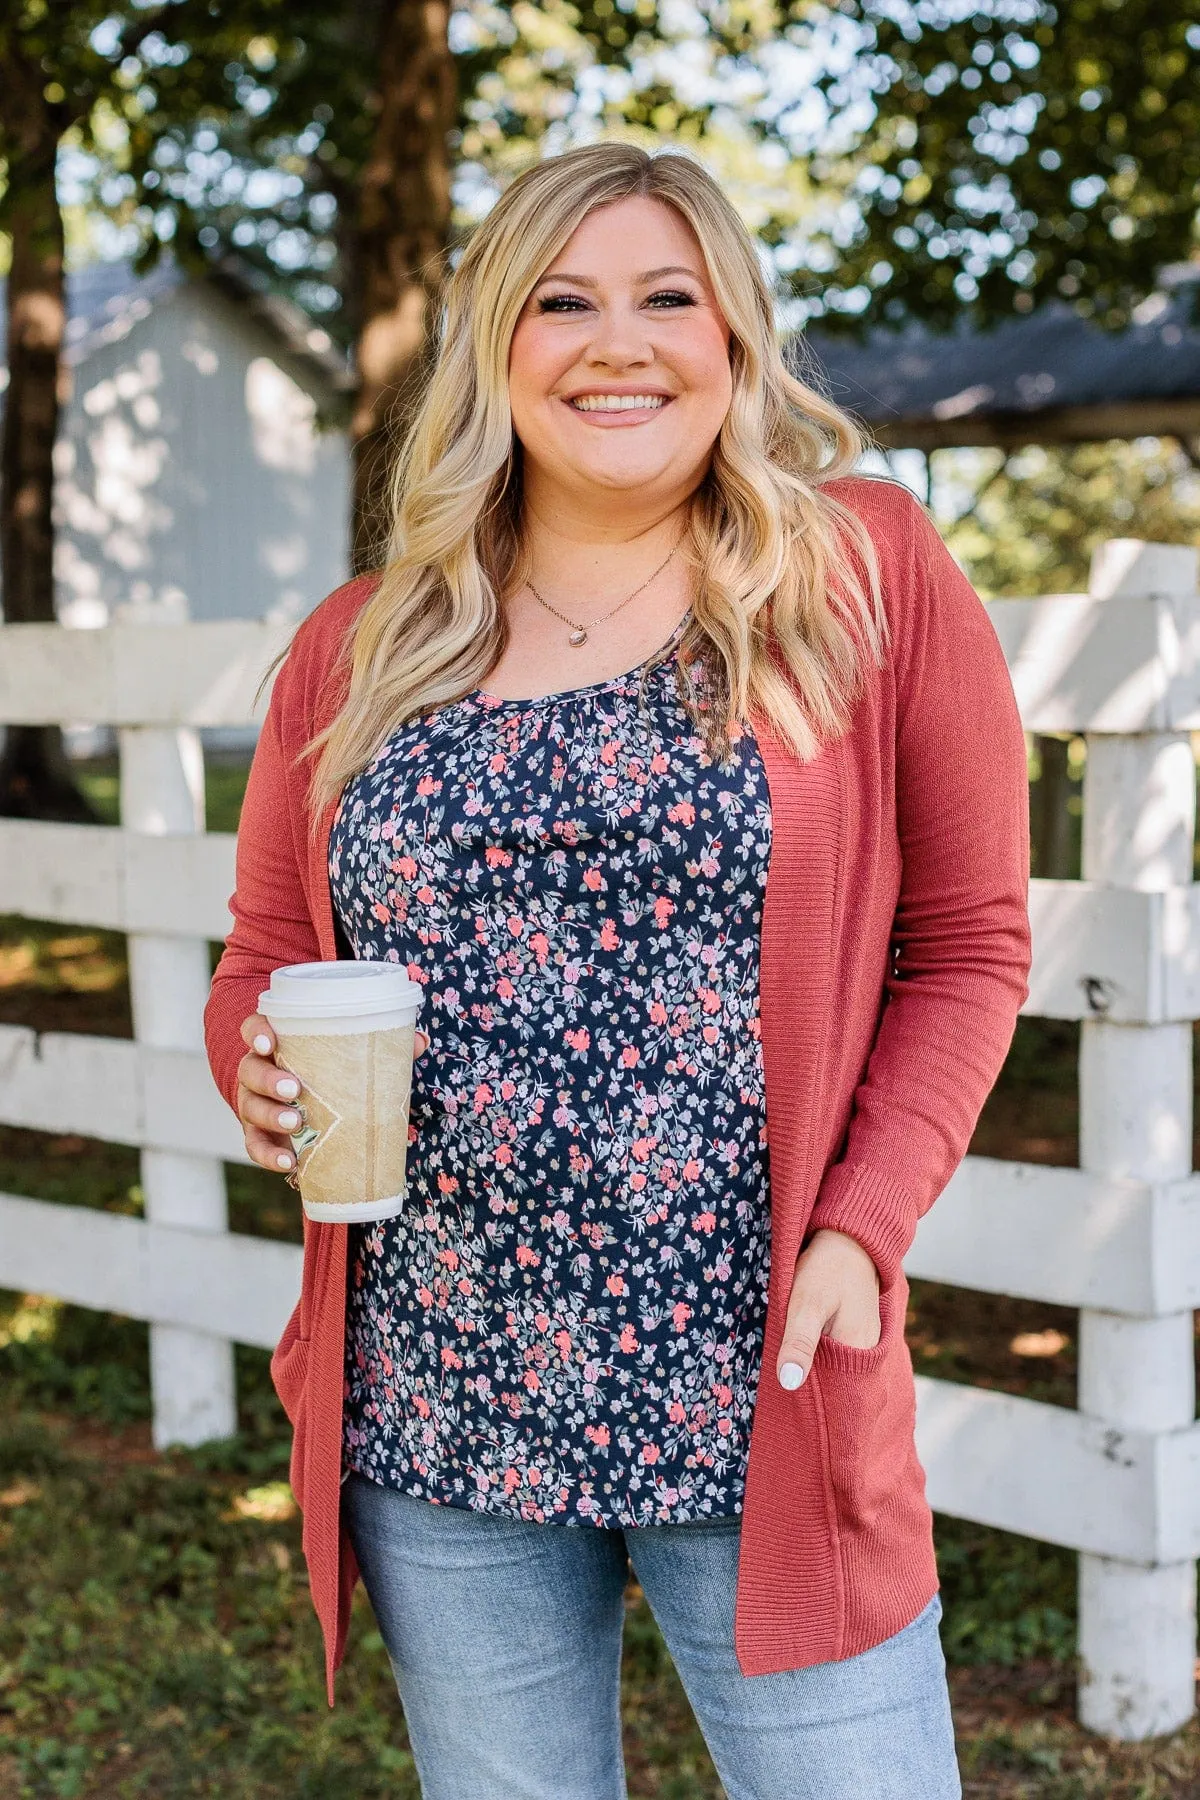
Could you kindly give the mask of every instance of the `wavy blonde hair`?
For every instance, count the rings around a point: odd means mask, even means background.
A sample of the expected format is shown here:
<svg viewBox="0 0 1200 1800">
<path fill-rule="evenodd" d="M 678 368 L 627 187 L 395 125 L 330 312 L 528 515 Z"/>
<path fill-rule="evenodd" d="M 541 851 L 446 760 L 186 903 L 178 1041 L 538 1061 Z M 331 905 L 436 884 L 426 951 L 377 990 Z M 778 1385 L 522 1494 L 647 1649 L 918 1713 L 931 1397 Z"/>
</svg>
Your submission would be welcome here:
<svg viewBox="0 0 1200 1800">
<path fill-rule="evenodd" d="M 432 375 L 396 462 L 391 488 L 392 528 L 381 578 L 349 635 L 339 676 L 348 680 L 341 710 L 312 743 L 314 820 L 400 725 L 475 690 L 498 659 L 508 639 L 501 598 L 523 579 L 520 446 L 514 438 L 508 395 L 509 350 L 518 318 L 535 284 L 592 209 L 639 195 L 674 207 L 694 231 L 731 338 L 732 398 L 705 477 L 692 496 L 682 548 L 694 568 L 694 610 L 678 647 L 676 676 L 681 698 L 717 760 L 728 755 L 733 725 L 758 708 L 782 743 L 805 761 L 847 726 L 867 655 L 881 663 L 886 630 L 876 558 L 865 526 L 824 485 L 851 472 L 866 443 L 850 416 L 786 368 L 776 330 L 772 295 L 751 236 L 713 179 L 689 156 L 611 142 L 577 149 L 537 164 L 515 180 L 475 230 L 447 286 L 442 332 Z M 701 697 L 692 678 L 697 661 L 705 674 Z"/>
</svg>

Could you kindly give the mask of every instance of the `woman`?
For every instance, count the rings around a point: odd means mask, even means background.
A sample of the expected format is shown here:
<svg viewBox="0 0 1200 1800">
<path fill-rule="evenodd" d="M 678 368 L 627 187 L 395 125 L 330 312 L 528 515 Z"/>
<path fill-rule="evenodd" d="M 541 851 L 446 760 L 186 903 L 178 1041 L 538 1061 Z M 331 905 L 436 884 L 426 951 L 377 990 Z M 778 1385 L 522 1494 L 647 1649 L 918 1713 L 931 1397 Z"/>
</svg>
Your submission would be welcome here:
<svg viewBox="0 0 1200 1800">
<path fill-rule="evenodd" d="M 902 1263 L 918 1222 L 961 1158 L 1028 989 L 1027 818 L 1023 736 L 1002 655 L 982 605 L 904 489 L 851 474 L 862 444 L 845 414 L 785 371 L 754 246 L 715 184 L 688 158 L 608 144 L 547 161 L 515 181 L 474 235 L 450 284 L 440 356 L 395 478 L 395 529 L 385 570 L 334 593 L 301 628 L 278 678 L 245 798 L 232 931 L 207 1010 L 211 1062 L 259 1164 L 290 1169 L 296 1085 L 280 1075 L 256 997 L 275 965 L 335 955 L 399 959 L 426 988 L 410 1125 L 409 1208 L 383 1226 L 306 1225 L 303 1294 L 272 1365 L 295 1435 L 292 1472 L 331 1686 L 360 1569 L 393 1662 L 426 1800 L 613 1800 L 624 1792 L 617 1705 L 622 1596 L 631 1565 L 657 1617 L 731 1800 L 943 1800 L 959 1791 L 941 1651 L 930 1517 L 915 1451 Z"/>
</svg>

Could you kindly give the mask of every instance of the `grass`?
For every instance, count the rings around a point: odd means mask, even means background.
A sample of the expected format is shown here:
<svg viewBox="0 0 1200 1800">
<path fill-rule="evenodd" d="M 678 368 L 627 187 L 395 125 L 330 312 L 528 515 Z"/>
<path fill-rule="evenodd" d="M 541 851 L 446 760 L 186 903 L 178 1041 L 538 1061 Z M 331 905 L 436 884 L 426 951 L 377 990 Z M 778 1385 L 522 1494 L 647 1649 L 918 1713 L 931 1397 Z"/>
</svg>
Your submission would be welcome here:
<svg viewBox="0 0 1200 1800">
<path fill-rule="evenodd" d="M 238 1350 L 239 1435 L 228 1443 L 162 1456 L 151 1449 L 147 1329 L 133 1322 L 18 1294 L 0 1294 L 0 1800 L 169 1800 L 193 1794 L 231 1800 L 406 1800 L 418 1790 L 383 1646 L 360 1588 L 336 1711 L 325 1707 L 319 1639 L 304 1580 L 299 1523 L 286 1482 L 289 1436 L 260 1351 Z M 1162 1743 L 1120 1748 L 1085 1735 L 1074 1723 L 1075 1559 L 1070 1553 L 961 1522 L 936 1521 L 946 1614 L 944 1628 L 967 1797 L 1014 1800 L 1200 1800 L 1200 1727 Z M 1077 1317 L 1066 1310 L 914 1282 L 907 1336 L 919 1371 L 1074 1405 Z M 130 1032 L 124 941 L 114 934 L 0 919 L 0 1022 L 123 1036 Z M 626 1757 L 633 1800 L 718 1800 L 721 1790 L 655 1623 L 636 1587 L 630 1589 L 624 1667 Z M 1075 1026 L 1022 1019 L 1004 1074 L 986 1107 L 972 1147 L 979 1153 L 1069 1164 L 1076 1159 Z M 136 1215 L 142 1210 L 137 1153 L 127 1147 L 0 1127 L 0 1190 Z M 299 1220 L 291 1190 L 261 1170 L 227 1170 L 233 1229 L 298 1242 Z M 243 773 L 231 763 L 209 769 L 209 828 L 235 827 Z M 85 778 L 98 808 L 116 818 L 116 770 L 95 764 Z"/>
</svg>

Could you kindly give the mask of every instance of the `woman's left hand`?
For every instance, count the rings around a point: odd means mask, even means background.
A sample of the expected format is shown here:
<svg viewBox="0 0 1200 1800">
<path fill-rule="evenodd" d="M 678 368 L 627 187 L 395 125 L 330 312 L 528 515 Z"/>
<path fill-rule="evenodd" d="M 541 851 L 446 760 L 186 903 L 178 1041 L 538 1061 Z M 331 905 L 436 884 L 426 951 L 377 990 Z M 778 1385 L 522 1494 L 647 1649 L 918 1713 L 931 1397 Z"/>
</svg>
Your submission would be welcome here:
<svg viewBox="0 0 1200 1800">
<path fill-rule="evenodd" d="M 819 1338 L 824 1335 L 856 1349 L 873 1349 L 880 1340 L 879 1277 L 873 1260 L 857 1241 L 838 1230 L 818 1229 L 797 1260 L 783 1339 L 777 1358 L 777 1376 L 783 1388 L 798 1389 L 809 1373 Z"/>
</svg>

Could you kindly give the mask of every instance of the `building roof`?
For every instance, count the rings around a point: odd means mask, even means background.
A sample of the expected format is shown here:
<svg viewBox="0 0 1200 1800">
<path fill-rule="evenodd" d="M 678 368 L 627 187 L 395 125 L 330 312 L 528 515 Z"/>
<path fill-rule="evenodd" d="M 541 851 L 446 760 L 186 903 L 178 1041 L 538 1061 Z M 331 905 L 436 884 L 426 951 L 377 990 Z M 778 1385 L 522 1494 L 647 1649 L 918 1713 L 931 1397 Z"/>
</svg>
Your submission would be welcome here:
<svg viewBox="0 0 1200 1800">
<path fill-rule="evenodd" d="M 232 256 L 215 263 L 200 276 L 191 276 L 167 255 L 148 274 L 137 276 L 128 261 L 97 262 L 68 274 L 65 360 L 72 366 L 82 363 L 96 347 L 122 338 L 156 304 L 191 280 L 210 286 L 254 320 L 270 339 L 280 365 L 305 386 L 323 390 L 331 401 L 350 392 L 354 384 L 350 364 L 328 334 L 296 305 L 271 292 L 257 271 Z M 0 279 L 0 367 L 6 363 L 5 283 Z"/>
<path fill-rule="evenodd" d="M 1200 313 L 1200 268 L 1185 263 L 1161 271 L 1158 288 L 1139 305 L 1128 328 L 1112 332 L 1080 317 L 1066 303 L 1056 302 L 983 331 L 962 325 L 943 335 L 913 324 L 900 332 L 876 329 L 861 343 L 811 329 L 794 341 L 793 365 L 802 375 L 805 355 L 814 358 L 829 396 L 868 425 L 876 439 L 888 448 L 987 445 L 1009 448 L 1032 442 L 1072 442 L 1154 435 L 1200 438 L 1200 325 L 1190 319 L 1193 299 Z"/>
</svg>

